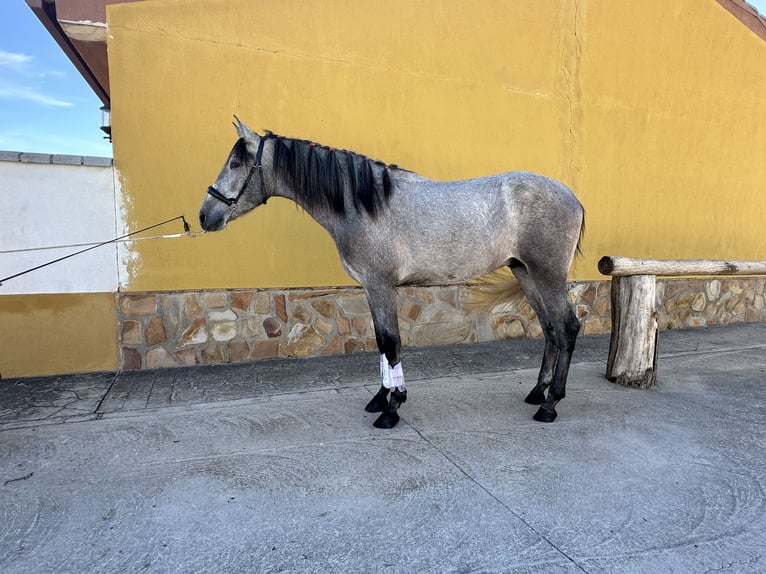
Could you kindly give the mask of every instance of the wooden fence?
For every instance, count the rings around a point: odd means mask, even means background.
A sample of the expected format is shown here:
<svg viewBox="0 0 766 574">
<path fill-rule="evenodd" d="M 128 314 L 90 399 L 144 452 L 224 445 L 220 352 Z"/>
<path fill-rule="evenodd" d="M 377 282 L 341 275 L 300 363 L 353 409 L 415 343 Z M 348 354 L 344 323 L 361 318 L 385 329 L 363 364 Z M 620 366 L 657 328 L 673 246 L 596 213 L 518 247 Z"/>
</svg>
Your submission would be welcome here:
<svg viewBox="0 0 766 574">
<path fill-rule="evenodd" d="M 656 276 L 741 276 L 766 275 L 766 261 L 678 260 L 637 259 L 615 256 L 605 256 L 598 262 L 598 268 L 601 273 L 612 277 L 611 296 L 611 308 L 612 326 L 606 376 L 609 380 L 626 386 L 644 388 L 654 386 L 656 382 L 657 347 L 658 332 L 656 290 Z"/>
</svg>

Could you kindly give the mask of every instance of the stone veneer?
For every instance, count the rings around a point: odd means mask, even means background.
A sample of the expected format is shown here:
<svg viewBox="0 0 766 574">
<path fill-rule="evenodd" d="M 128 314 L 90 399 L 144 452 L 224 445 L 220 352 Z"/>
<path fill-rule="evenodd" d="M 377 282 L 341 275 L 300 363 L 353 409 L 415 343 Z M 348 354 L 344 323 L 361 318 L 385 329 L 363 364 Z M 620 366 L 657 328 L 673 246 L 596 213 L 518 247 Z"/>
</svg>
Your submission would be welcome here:
<svg viewBox="0 0 766 574">
<path fill-rule="evenodd" d="M 116 293 L 122 370 L 235 362 L 278 357 L 300 357 L 377 350 L 371 318 L 363 291 L 359 288 L 281 289 L 263 290 L 244 289 L 176 292 Z M 448 286 L 444 287 L 400 289 L 399 304 L 400 328 L 404 346 L 420 346 L 479 342 L 524 337 L 541 338 L 542 332 L 533 312 L 523 297 L 490 313 L 474 310 L 466 303 L 471 286 Z M 737 322 L 766 320 L 764 305 L 766 278 L 658 280 L 659 324 L 661 329 L 683 327 L 708 326 Z M 585 334 L 607 334 L 611 328 L 610 284 L 609 280 L 571 284 L 569 293 Z"/>
</svg>

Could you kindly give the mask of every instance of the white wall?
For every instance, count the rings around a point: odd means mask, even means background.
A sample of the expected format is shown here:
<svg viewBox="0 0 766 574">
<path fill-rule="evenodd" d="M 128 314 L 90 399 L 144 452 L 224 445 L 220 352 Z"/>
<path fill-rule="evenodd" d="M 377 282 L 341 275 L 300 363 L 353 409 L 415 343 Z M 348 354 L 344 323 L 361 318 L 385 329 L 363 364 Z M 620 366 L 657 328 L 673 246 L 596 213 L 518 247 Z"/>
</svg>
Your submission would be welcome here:
<svg viewBox="0 0 766 574">
<path fill-rule="evenodd" d="M 80 158 L 73 156 L 44 156 L 40 154 L 14 154 L 0 151 L 0 279 L 84 248 L 70 245 L 106 241 L 124 232 L 113 168 L 110 160 L 103 158 Z M 0 294 L 116 292 L 118 285 L 118 249 L 113 243 L 5 282 L 0 288 Z M 20 251 L 26 249 L 49 246 L 67 246 L 58 248 L 35 251 Z"/>
</svg>

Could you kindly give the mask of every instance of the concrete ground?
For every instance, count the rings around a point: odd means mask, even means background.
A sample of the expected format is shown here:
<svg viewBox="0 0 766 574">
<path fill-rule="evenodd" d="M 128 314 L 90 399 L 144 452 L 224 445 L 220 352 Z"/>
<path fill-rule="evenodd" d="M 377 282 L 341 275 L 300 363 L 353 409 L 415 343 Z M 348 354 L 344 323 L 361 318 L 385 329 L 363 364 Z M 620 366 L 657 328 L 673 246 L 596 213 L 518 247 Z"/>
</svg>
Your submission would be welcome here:
<svg viewBox="0 0 766 574">
<path fill-rule="evenodd" d="M 581 337 L 570 374 L 568 394 L 553 425 L 533 422 L 535 408 L 522 402 L 535 380 L 542 347 L 538 340 L 405 350 L 404 368 L 410 394 L 397 429 L 377 431 L 363 407 L 377 387 L 377 356 L 368 354 L 219 366 L 0 381 L 0 573 L 250 573 L 261 572 L 648 573 L 766 573 L 766 381 L 766 323 L 666 332 L 660 334 L 659 384 L 654 390 L 636 390 L 615 386 L 603 377 L 608 344 L 606 337 Z"/>
</svg>

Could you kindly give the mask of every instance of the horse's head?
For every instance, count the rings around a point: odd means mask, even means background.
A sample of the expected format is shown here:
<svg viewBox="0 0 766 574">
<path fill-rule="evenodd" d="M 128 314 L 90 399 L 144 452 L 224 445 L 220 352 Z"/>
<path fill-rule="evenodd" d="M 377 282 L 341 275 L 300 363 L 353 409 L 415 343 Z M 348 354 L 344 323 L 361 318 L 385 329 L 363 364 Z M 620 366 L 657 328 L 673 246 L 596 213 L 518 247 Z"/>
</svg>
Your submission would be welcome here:
<svg viewBox="0 0 766 574">
<path fill-rule="evenodd" d="M 223 229 L 228 222 L 264 203 L 267 199 L 261 162 L 262 158 L 264 143 L 268 136 L 259 136 L 235 116 L 235 125 L 239 138 L 232 149 L 214 184 L 208 187 L 207 194 L 203 200 L 200 210 L 199 217 L 202 229 L 206 231 L 215 231 Z"/>
</svg>

